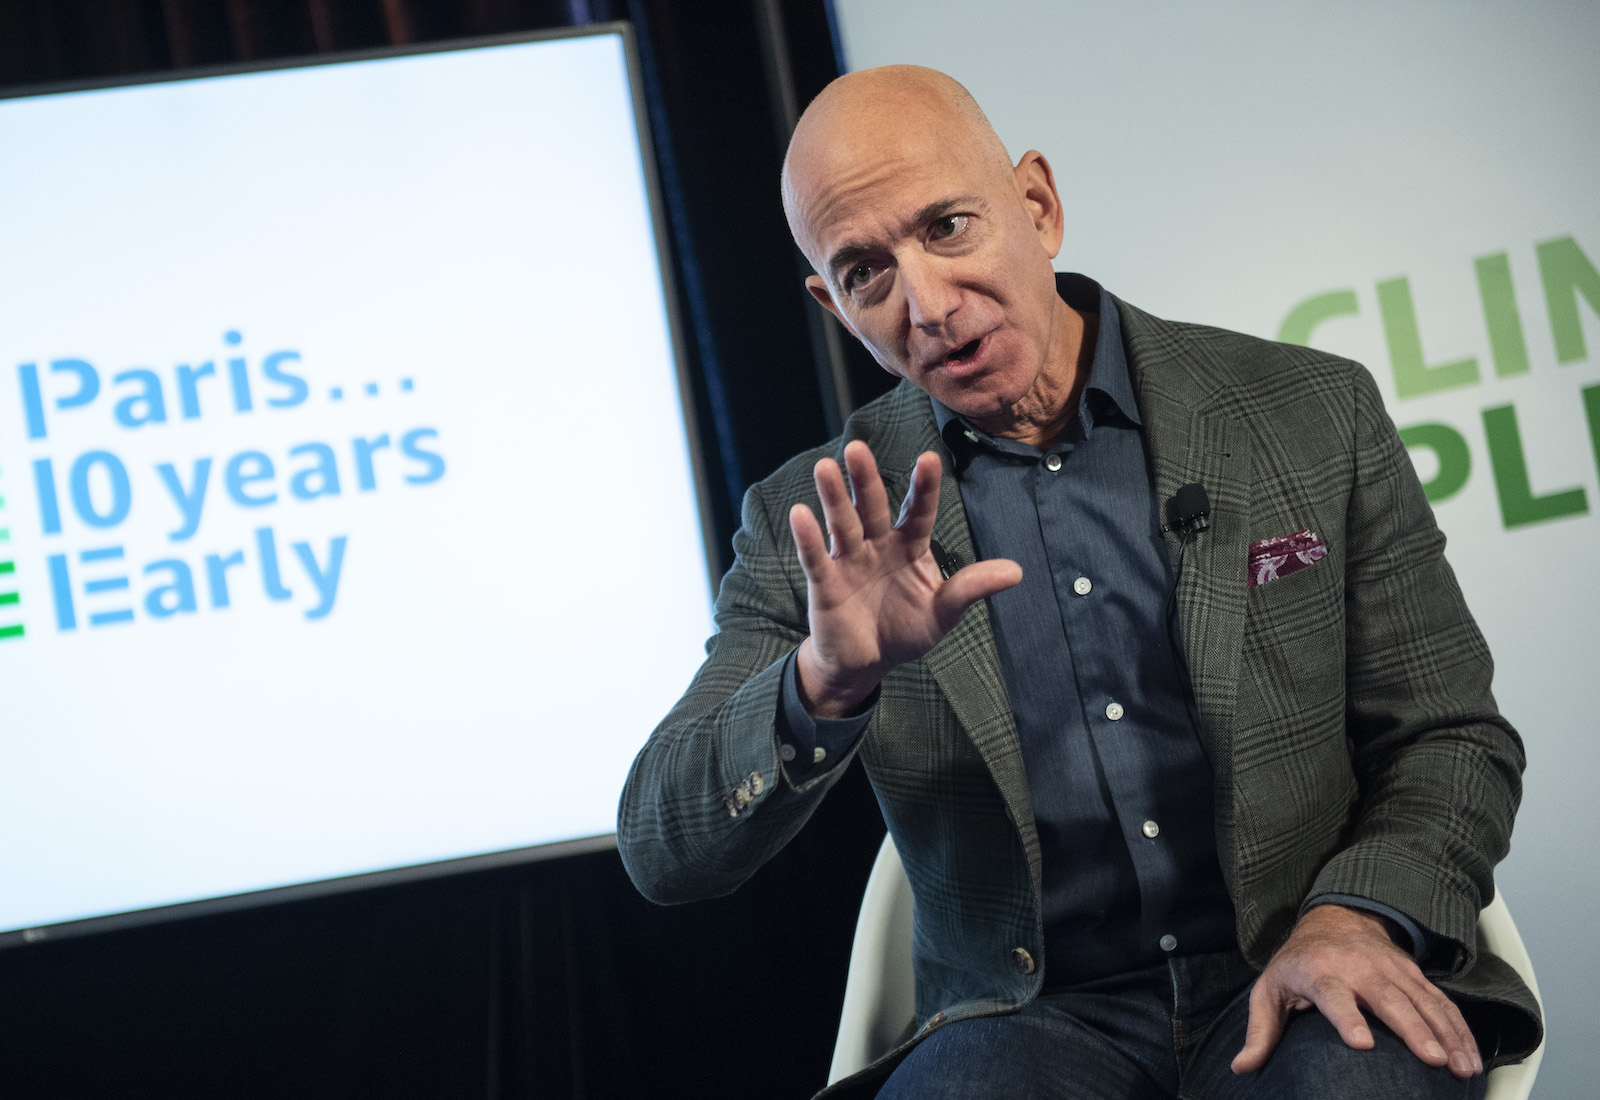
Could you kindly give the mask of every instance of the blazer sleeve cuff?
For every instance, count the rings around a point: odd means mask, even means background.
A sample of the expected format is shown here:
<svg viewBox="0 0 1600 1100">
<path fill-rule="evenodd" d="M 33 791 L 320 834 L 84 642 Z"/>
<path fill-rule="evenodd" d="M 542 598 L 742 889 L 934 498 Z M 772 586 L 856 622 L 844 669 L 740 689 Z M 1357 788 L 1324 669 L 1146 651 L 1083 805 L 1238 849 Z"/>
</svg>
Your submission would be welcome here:
<svg viewBox="0 0 1600 1100">
<path fill-rule="evenodd" d="M 845 759 L 871 720 L 879 695 L 876 687 L 866 702 L 866 707 L 861 714 L 841 719 L 814 718 L 806 710 L 799 696 L 796 650 L 785 659 L 780 697 L 774 729 L 784 770 L 796 784 L 808 781 L 832 769 Z"/>
</svg>

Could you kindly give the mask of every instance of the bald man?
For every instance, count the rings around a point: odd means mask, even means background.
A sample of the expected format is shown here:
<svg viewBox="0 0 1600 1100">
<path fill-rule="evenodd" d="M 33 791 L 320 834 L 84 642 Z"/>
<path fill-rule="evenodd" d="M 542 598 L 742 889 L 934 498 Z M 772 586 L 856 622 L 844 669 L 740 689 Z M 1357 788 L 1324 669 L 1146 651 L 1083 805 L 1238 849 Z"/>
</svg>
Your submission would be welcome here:
<svg viewBox="0 0 1600 1100">
<path fill-rule="evenodd" d="M 1442 555 L 1443 540 L 1370 377 L 1360 366 L 1313 351 L 1150 317 L 1083 277 L 1053 273 L 1066 219 L 1048 161 L 1032 150 L 1014 164 L 976 104 L 953 79 L 900 65 L 840 77 L 808 107 L 791 141 L 781 189 L 792 232 L 815 269 L 805 286 L 903 384 L 853 415 L 842 438 L 796 459 L 748 494 L 704 667 L 636 759 L 619 810 L 619 848 L 636 885 L 656 902 L 676 902 L 728 893 L 784 845 L 856 755 L 863 759 L 914 889 L 916 1017 L 896 1050 L 827 1094 L 902 1097 L 1481 1097 L 1486 1066 L 1520 1058 L 1537 1044 L 1541 1026 L 1529 991 L 1474 935 L 1520 796 L 1521 742 L 1492 702 L 1489 656 Z"/>
</svg>

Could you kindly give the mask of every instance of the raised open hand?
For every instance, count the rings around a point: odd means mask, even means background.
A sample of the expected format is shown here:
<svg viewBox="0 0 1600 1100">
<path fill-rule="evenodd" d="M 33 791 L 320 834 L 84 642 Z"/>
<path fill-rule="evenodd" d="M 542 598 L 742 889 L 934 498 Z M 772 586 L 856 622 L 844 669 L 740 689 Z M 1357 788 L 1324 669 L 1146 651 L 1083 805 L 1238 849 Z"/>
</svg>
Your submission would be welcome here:
<svg viewBox="0 0 1600 1100">
<path fill-rule="evenodd" d="M 810 713 L 824 718 L 854 713 L 891 668 L 926 654 L 954 627 L 971 604 L 1021 582 L 1021 566 L 1004 559 L 973 563 L 944 580 L 928 549 L 936 515 L 941 467 L 938 456 L 930 451 L 919 456 L 898 522 L 891 521 L 887 496 L 869 447 L 853 440 L 843 452 L 856 498 L 852 500 L 839 467 L 831 458 L 817 462 L 814 475 L 831 541 L 831 549 L 811 509 L 799 503 L 790 510 L 790 524 L 808 582 L 811 636 L 801 645 L 797 658 L 800 688 Z"/>
</svg>

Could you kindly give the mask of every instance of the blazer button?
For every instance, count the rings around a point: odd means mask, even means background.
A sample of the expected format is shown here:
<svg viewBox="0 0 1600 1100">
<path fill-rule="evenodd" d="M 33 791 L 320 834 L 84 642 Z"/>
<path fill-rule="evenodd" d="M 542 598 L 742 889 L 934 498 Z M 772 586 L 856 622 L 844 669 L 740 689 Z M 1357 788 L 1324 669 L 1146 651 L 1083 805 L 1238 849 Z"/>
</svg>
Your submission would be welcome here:
<svg viewBox="0 0 1600 1100">
<path fill-rule="evenodd" d="M 1021 947 L 1016 947 L 1011 953 L 1012 960 L 1017 969 L 1023 974 L 1032 974 L 1036 968 L 1035 961 L 1029 952 Z"/>
</svg>

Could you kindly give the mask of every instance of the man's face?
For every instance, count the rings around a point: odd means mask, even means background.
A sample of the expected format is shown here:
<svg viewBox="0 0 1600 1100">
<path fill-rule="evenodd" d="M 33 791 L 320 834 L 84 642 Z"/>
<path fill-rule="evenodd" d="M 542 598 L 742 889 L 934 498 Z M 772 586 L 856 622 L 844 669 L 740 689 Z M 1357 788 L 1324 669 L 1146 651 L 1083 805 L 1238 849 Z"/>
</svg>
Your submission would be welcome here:
<svg viewBox="0 0 1600 1100">
<path fill-rule="evenodd" d="M 1011 410 L 1035 390 L 1058 348 L 1059 305 L 1050 260 L 1059 245 L 1060 226 L 1038 225 L 1039 204 L 1029 199 L 1044 185 L 1054 202 L 1054 187 L 1044 160 L 1033 153 L 1014 171 L 962 143 L 943 140 L 937 127 L 907 127 L 915 132 L 828 144 L 795 175 L 803 248 L 822 274 L 806 280 L 814 295 L 865 344 L 883 368 L 912 382 L 964 416 L 1002 426 Z"/>
</svg>

